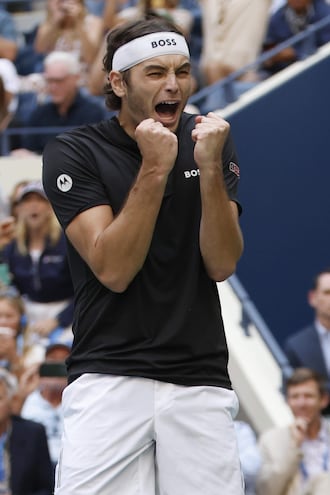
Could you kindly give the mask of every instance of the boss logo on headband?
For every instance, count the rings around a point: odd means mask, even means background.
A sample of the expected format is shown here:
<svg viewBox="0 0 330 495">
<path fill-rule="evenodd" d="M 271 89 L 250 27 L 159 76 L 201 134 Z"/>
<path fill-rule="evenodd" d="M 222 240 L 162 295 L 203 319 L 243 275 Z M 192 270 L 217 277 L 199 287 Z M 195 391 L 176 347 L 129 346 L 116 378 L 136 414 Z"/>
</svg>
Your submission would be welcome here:
<svg viewBox="0 0 330 495">
<path fill-rule="evenodd" d="M 151 47 L 154 48 L 168 46 L 176 46 L 177 44 L 175 39 L 161 39 L 157 41 L 151 41 Z"/>
</svg>

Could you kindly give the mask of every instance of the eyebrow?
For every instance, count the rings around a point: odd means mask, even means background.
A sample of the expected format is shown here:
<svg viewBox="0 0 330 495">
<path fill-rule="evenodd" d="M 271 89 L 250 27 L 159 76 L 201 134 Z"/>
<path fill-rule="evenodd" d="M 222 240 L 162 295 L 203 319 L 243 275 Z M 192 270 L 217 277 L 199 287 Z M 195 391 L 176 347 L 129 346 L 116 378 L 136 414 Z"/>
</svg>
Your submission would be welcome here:
<svg viewBox="0 0 330 495">
<path fill-rule="evenodd" d="M 164 70 L 168 70 L 168 69 L 167 65 L 164 65 L 160 63 L 158 64 L 154 63 L 154 64 L 147 65 L 142 69 L 145 71 L 158 69 Z M 191 63 L 189 62 L 185 62 L 179 66 L 175 68 L 175 71 L 181 70 L 187 68 L 191 69 Z"/>
</svg>

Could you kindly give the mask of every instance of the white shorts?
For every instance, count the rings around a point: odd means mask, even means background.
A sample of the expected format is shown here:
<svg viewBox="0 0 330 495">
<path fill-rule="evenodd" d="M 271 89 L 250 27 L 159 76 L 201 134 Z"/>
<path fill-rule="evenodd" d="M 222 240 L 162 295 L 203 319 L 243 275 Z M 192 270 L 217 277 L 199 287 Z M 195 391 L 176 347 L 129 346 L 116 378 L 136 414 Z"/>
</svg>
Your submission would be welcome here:
<svg viewBox="0 0 330 495">
<path fill-rule="evenodd" d="M 181 386 L 144 378 L 94 374 L 84 374 L 65 389 L 63 396 L 64 430 L 61 453 L 56 472 L 55 495 L 182 495 L 243 495 L 244 490 L 233 420 L 238 410 L 238 400 L 234 391 L 217 387 L 201 386 Z"/>
</svg>

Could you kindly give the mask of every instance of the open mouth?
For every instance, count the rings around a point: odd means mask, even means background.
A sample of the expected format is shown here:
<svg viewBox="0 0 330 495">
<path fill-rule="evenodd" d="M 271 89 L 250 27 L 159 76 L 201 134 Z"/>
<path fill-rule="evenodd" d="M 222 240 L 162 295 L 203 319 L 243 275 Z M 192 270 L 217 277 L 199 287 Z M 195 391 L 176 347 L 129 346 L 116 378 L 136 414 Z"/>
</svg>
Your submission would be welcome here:
<svg viewBox="0 0 330 495">
<path fill-rule="evenodd" d="M 162 118 L 171 117 L 175 115 L 177 111 L 179 106 L 179 102 L 167 101 L 163 101 L 156 105 L 155 109 L 160 118 Z"/>
<path fill-rule="evenodd" d="M 40 213 L 33 212 L 32 214 L 31 212 L 29 216 L 28 214 L 28 219 L 29 217 L 32 221 L 38 219 L 40 215 L 38 214 Z"/>
</svg>

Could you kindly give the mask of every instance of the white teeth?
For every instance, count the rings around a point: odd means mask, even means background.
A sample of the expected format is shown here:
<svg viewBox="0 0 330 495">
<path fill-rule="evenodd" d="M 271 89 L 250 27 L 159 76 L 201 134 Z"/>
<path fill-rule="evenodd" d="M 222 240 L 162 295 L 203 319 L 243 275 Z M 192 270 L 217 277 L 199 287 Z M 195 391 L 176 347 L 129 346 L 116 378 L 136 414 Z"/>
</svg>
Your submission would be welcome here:
<svg viewBox="0 0 330 495">
<path fill-rule="evenodd" d="M 164 101 L 162 102 L 161 103 L 161 104 L 174 105 L 178 102 L 168 101 Z"/>
</svg>

